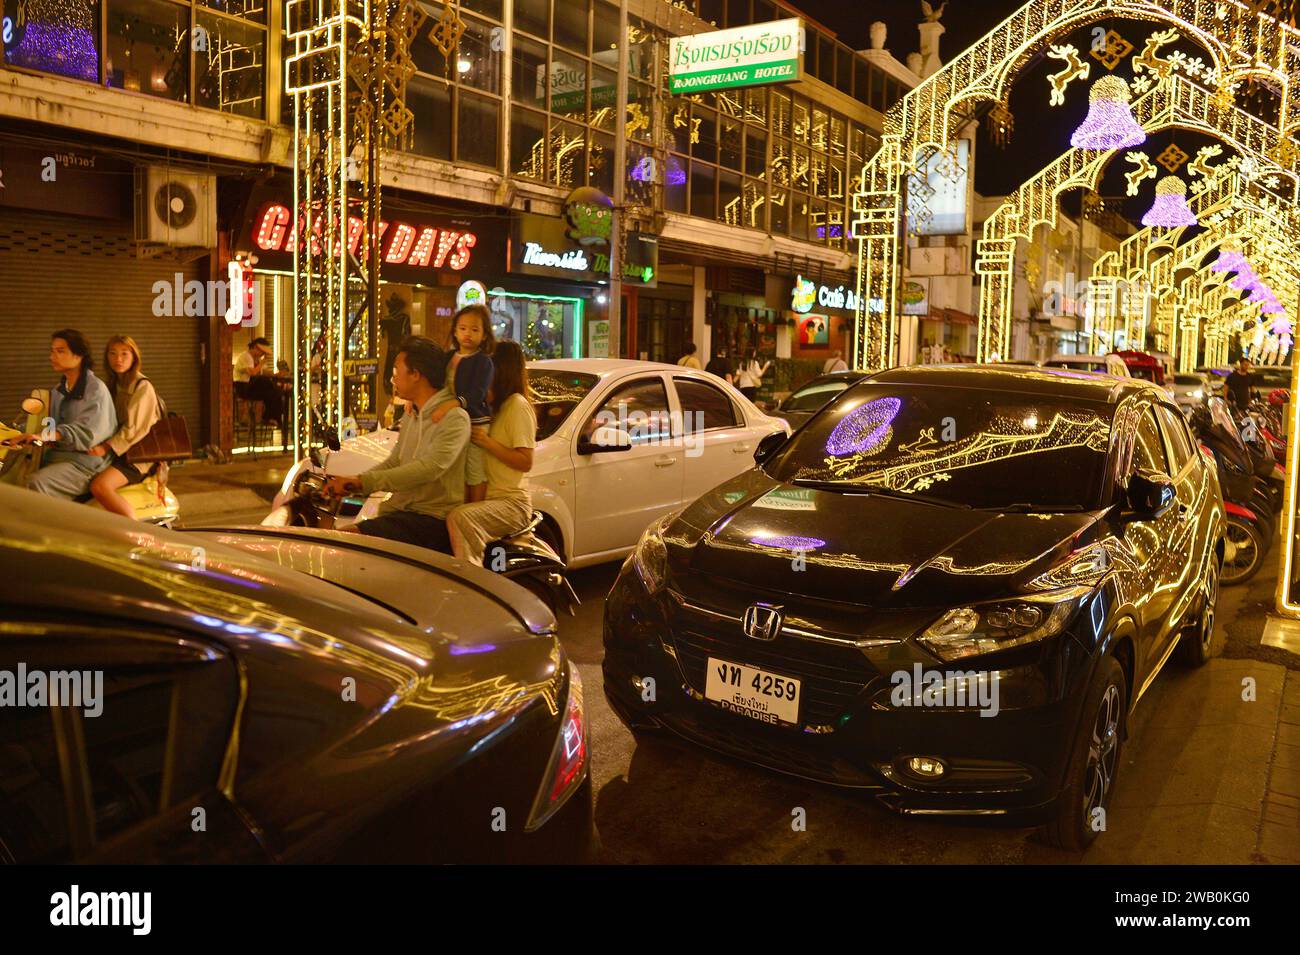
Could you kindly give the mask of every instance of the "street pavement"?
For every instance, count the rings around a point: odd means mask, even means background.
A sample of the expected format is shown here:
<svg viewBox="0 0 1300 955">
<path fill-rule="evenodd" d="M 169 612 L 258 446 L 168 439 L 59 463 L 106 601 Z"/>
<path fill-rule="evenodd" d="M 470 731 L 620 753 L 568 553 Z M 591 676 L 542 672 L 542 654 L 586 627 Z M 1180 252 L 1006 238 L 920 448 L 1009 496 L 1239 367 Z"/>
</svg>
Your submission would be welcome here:
<svg viewBox="0 0 1300 955">
<path fill-rule="evenodd" d="M 572 573 L 582 603 L 574 617 L 560 618 L 560 639 L 583 676 L 592 735 L 592 764 L 602 861 L 617 863 L 1215 863 L 1300 863 L 1300 656 L 1259 643 L 1272 604 L 1276 573 L 1271 562 L 1252 583 L 1222 591 L 1216 621 L 1215 659 L 1203 669 L 1188 672 L 1172 660 L 1141 701 L 1131 724 L 1105 834 L 1083 855 L 1058 852 L 1039 843 L 1030 829 L 896 816 L 865 797 L 744 765 L 676 740 L 636 741 L 610 710 L 601 691 L 603 600 L 618 571 L 615 563 Z M 257 523 L 266 512 L 290 459 L 281 456 L 219 465 L 196 463 L 176 470 L 171 483 L 181 502 L 183 525 Z"/>
</svg>

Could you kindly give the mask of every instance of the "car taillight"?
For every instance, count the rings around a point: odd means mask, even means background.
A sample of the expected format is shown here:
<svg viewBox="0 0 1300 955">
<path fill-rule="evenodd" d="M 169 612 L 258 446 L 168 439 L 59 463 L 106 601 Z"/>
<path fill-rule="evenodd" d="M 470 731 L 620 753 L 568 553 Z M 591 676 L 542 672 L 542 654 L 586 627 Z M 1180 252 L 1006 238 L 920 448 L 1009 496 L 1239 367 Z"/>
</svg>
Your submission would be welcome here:
<svg viewBox="0 0 1300 955">
<path fill-rule="evenodd" d="M 562 807 L 585 780 L 588 768 L 588 733 L 583 702 L 583 686 L 576 665 L 569 663 L 569 691 L 555 745 L 532 808 L 526 830 L 533 831 L 541 826 Z"/>
</svg>

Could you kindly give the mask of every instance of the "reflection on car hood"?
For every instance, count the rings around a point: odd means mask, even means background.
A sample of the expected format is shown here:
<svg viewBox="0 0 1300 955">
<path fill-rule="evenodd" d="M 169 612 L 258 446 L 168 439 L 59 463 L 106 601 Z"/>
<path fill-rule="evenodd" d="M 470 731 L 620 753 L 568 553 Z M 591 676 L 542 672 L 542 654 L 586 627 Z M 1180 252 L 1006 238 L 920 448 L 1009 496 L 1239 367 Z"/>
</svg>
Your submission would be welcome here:
<svg viewBox="0 0 1300 955">
<path fill-rule="evenodd" d="M 1076 546 L 1099 517 L 1097 513 L 1005 514 L 993 511 L 954 508 L 875 495 L 846 494 L 784 485 L 755 469 L 711 491 L 684 512 L 667 532 L 675 571 L 729 578 L 763 590 L 893 609 L 949 605 L 1018 592 Z"/>
</svg>

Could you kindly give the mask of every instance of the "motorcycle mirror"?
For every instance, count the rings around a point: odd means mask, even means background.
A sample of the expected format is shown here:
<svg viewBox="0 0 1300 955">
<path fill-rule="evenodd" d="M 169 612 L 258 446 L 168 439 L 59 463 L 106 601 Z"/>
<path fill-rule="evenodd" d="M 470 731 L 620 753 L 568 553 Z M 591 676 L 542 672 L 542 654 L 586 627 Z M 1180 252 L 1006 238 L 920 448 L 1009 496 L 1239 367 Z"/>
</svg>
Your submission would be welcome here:
<svg viewBox="0 0 1300 955">
<path fill-rule="evenodd" d="M 22 400 L 21 407 L 23 412 L 29 415 L 41 415 L 45 410 L 45 403 L 36 397 L 29 397 Z"/>
<path fill-rule="evenodd" d="M 318 448 L 311 448 L 309 451 L 309 458 L 313 466 L 320 468 L 324 466 L 321 458 L 320 449 Z"/>
<path fill-rule="evenodd" d="M 326 446 L 332 451 L 339 451 L 341 447 L 337 429 L 332 426 L 325 428 L 325 436 Z"/>
</svg>

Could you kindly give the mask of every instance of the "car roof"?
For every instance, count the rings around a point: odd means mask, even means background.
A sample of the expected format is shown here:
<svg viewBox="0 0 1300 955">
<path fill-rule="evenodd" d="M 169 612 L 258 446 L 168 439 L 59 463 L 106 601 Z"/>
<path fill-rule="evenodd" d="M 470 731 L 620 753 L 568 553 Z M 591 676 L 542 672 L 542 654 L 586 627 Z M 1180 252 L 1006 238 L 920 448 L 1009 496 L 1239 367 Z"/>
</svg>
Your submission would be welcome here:
<svg viewBox="0 0 1300 955">
<path fill-rule="evenodd" d="M 1133 395 L 1141 393 L 1167 397 L 1167 392 L 1148 381 L 1093 372 L 1054 368 L 1028 368 L 1024 366 L 988 364 L 907 365 L 878 373 L 870 380 L 884 383 L 999 390 L 1106 403 L 1118 403 Z"/>
<path fill-rule="evenodd" d="M 568 373 L 586 373 L 602 377 L 641 370 L 663 371 L 669 369 L 680 371 L 695 371 L 695 369 L 665 363 L 625 359 L 594 358 L 582 359 L 546 359 L 527 362 L 528 369 L 547 370 Z"/>
</svg>

